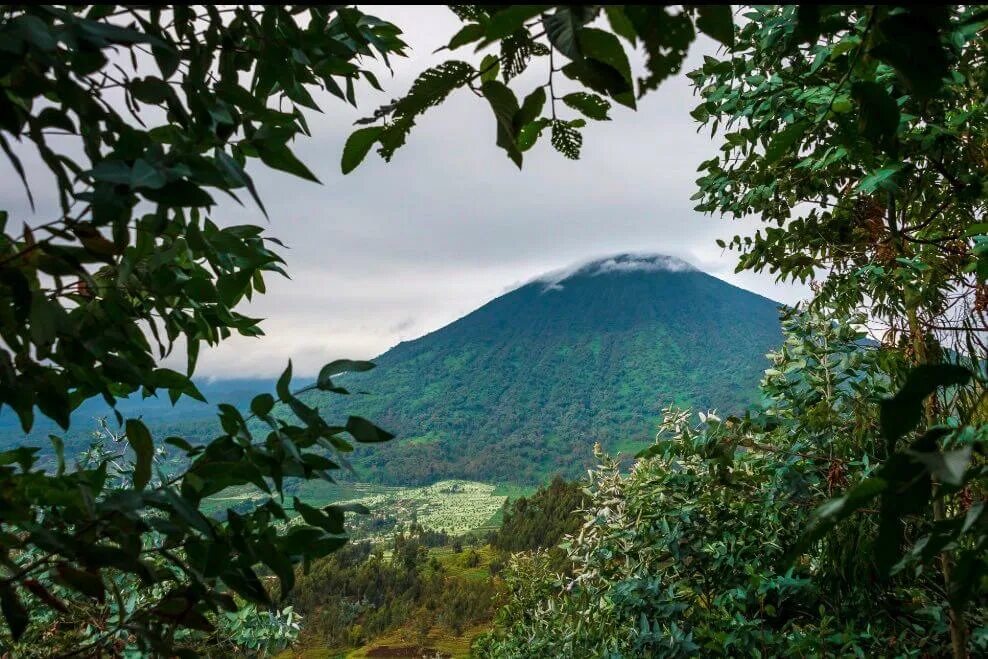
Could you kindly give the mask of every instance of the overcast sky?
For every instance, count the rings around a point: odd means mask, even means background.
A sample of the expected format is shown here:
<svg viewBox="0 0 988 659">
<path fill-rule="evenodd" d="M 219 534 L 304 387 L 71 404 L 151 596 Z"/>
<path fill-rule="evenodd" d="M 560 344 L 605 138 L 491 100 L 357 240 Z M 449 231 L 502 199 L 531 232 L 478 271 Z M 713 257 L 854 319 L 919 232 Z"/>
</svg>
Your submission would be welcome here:
<svg viewBox="0 0 988 659">
<path fill-rule="evenodd" d="M 713 240 L 749 231 L 751 226 L 692 211 L 697 165 L 717 152 L 708 132 L 699 135 L 689 112 L 696 102 L 688 81 L 682 73 L 642 100 L 637 112 L 615 106 L 611 121 L 587 126 L 582 159 L 575 162 L 562 158 L 544 141 L 527 154 L 522 172 L 494 145 L 495 125 L 486 102 L 462 91 L 419 121 L 408 142 L 388 165 L 372 152 L 362 166 L 346 177 L 340 175 L 339 156 L 353 121 L 406 90 L 417 73 L 444 57 L 431 54 L 457 30 L 458 20 L 443 7 L 375 7 L 372 12 L 404 28 L 412 57 L 395 63 L 395 75 L 381 78 L 386 94 L 363 90 L 358 111 L 327 95 L 319 99 L 326 112 L 309 116 L 313 138 L 295 144 L 296 153 L 324 183 L 320 186 L 256 167 L 251 171 L 270 214 L 270 232 L 284 241 L 291 280 L 268 279 L 268 293 L 243 310 L 266 319 L 262 339 L 234 338 L 200 357 L 201 376 L 268 376 L 280 371 L 290 356 L 301 374 L 314 373 L 322 363 L 337 357 L 371 358 L 402 340 L 414 338 L 442 326 L 525 281 L 573 263 L 622 252 L 656 252 L 681 257 L 706 272 L 779 301 L 793 302 L 805 295 L 803 289 L 775 284 L 772 276 L 734 275 L 735 258 L 717 247 Z M 5 160 L 0 166 L 0 205 L 31 221 L 20 186 Z M 226 223 L 265 223 L 257 209 L 224 203 L 215 213 Z M 691 65 L 715 48 L 708 39 L 693 45 Z M 41 202 L 35 221 L 53 212 L 49 203 Z M 455 55 L 474 58 L 466 48 Z"/>
</svg>

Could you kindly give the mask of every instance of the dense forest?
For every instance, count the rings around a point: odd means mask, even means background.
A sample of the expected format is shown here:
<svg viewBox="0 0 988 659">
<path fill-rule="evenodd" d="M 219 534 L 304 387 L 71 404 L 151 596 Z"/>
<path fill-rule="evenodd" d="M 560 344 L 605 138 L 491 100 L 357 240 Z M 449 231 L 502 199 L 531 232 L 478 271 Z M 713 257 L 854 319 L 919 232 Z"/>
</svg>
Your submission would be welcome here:
<svg viewBox="0 0 988 659">
<path fill-rule="evenodd" d="M 320 182 L 294 151 L 314 134 L 306 116 L 330 102 L 357 106 L 364 92 L 385 89 L 371 66 L 411 55 L 400 28 L 355 6 L 209 5 L 2 5 L 0 9 L 0 144 L 9 180 L 20 179 L 26 203 L 0 208 L 0 413 L 21 429 L 0 453 L 0 651 L 4 656 L 266 656 L 282 651 L 472 654 L 485 657 L 882 656 L 979 656 L 988 654 L 988 429 L 985 360 L 988 325 L 988 7 L 981 5 L 762 5 L 450 6 L 460 25 L 407 90 L 357 121 L 339 156 L 343 175 L 362 165 L 372 150 L 389 162 L 416 136 L 416 125 L 456 94 L 492 112 L 485 133 L 518 169 L 541 142 L 571 160 L 617 106 L 633 110 L 683 67 L 694 40 L 711 38 L 719 47 L 685 74 L 697 93 L 691 116 L 719 149 L 698 166 L 694 208 L 740 233 L 717 243 L 742 271 L 810 284 L 809 300 L 782 311 L 782 335 L 770 302 L 744 292 L 712 296 L 726 285 L 691 269 L 568 278 L 524 286 L 433 335 L 397 347 L 378 364 L 341 358 L 325 365 L 313 382 L 297 383 L 291 361 L 273 386 L 217 404 L 213 432 L 193 432 L 178 411 L 173 435 L 149 426 L 123 398 L 204 399 L 195 379 L 201 353 L 233 336 L 260 337 L 265 322 L 244 313 L 273 277 L 290 275 L 286 252 L 268 224 L 236 224 L 215 198 L 225 195 L 269 215 L 252 175 L 265 168 Z M 353 518 L 371 512 L 359 500 L 317 501 L 296 496 L 307 485 L 331 485 L 356 462 L 383 480 L 428 481 L 446 473 L 485 474 L 517 483 L 575 472 L 581 445 L 593 443 L 597 465 L 577 484 L 558 481 L 502 510 L 502 530 L 462 537 L 377 515 L 384 542 L 348 544 Z M 96 448 L 81 450 L 77 412 L 95 404 L 110 406 Z M 364 399 L 348 389 L 363 378 L 388 386 Z M 440 374 L 441 391 L 418 380 L 414 364 Z M 372 194 L 389 193 L 386 172 Z M 632 464 L 615 455 L 641 448 Z"/>
<path fill-rule="evenodd" d="M 568 556 L 557 547 L 566 535 L 577 530 L 581 520 L 579 512 L 585 501 L 581 484 L 557 477 L 528 497 L 520 497 L 506 504 L 503 527 L 491 533 L 454 537 L 417 526 L 397 531 L 384 545 L 358 541 L 315 563 L 297 582 L 291 600 L 295 612 L 305 621 L 295 647 L 304 650 L 326 649 L 340 652 L 368 647 L 387 647 L 414 655 L 465 652 L 480 633 L 487 630 L 507 593 L 501 574 L 517 552 L 548 552 L 559 571 L 568 570 Z"/>
</svg>

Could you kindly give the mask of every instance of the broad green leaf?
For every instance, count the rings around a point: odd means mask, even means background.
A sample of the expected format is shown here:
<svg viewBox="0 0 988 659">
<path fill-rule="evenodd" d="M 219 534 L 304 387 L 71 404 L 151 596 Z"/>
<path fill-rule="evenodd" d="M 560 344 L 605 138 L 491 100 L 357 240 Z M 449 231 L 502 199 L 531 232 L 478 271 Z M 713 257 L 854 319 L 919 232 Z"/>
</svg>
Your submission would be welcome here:
<svg viewBox="0 0 988 659">
<path fill-rule="evenodd" d="M 880 405 L 882 432 L 891 447 L 903 436 L 917 426 L 921 419 L 923 400 L 941 388 L 966 384 L 971 379 L 971 373 L 967 368 L 951 364 L 927 364 L 915 367 L 909 373 L 902 387 L 894 397 L 882 401 Z"/>
<path fill-rule="evenodd" d="M 364 372 L 372 369 L 376 366 L 372 362 L 344 359 L 340 359 L 329 363 L 323 366 L 318 375 L 317 380 L 317 387 L 322 388 L 332 386 L 332 377 L 347 372 Z"/>
<path fill-rule="evenodd" d="M 579 60 L 583 55 L 580 49 L 580 44 L 577 39 L 577 33 L 583 25 L 585 16 L 582 7 L 574 7 L 559 6 L 552 14 L 548 14 L 543 17 L 543 23 L 547 38 L 554 48 L 571 60 Z"/>
<path fill-rule="evenodd" d="M 898 131 L 900 116 L 897 104 L 887 91 L 884 86 L 875 82 L 864 81 L 855 83 L 852 87 L 852 96 L 857 101 L 859 108 L 859 127 L 865 138 L 876 144 L 882 145 L 887 143 Z"/>
<path fill-rule="evenodd" d="M 808 127 L 808 122 L 797 122 L 787 127 L 774 135 L 771 141 L 765 151 L 765 160 L 766 164 L 772 164 L 782 159 L 787 156 L 792 157 L 798 157 L 799 153 L 799 144 Z"/>
<path fill-rule="evenodd" d="M 734 28 L 731 5 L 713 4 L 700 5 L 697 9 L 699 15 L 695 25 L 699 30 L 729 48 L 734 46 Z"/>
<path fill-rule="evenodd" d="M 300 161 L 296 157 L 284 142 L 269 139 L 255 142 L 254 145 L 262 161 L 270 167 L 286 172 L 303 179 L 317 183 L 321 181 Z"/>
<path fill-rule="evenodd" d="M 900 170 L 900 165 L 895 165 L 879 169 L 865 176 L 858 184 L 857 188 L 862 192 L 866 194 L 871 194 L 880 189 L 890 189 L 894 182 L 894 177 Z"/>
<path fill-rule="evenodd" d="M 488 54 L 482 60 L 479 68 L 481 83 L 496 80 L 500 70 L 499 57 L 494 54 Z"/>
<path fill-rule="evenodd" d="M 590 119 L 599 120 L 611 120 L 607 114 L 612 106 L 607 100 L 595 94 L 583 92 L 576 92 L 567 95 L 562 98 L 563 102 Z"/>
<path fill-rule="evenodd" d="M 341 165 L 342 173 L 347 174 L 354 170 L 364 159 L 371 148 L 377 141 L 384 128 L 377 126 L 372 126 L 366 128 L 358 129 L 349 136 L 343 150 Z"/>
<path fill-rule="evenodd" d="M 516 132 L 527 124 L 539 118 L 545 105 L 547 99 L 544 85 L 540 86 L 531 92 L 524 100 L 520 108 L 513 118 L 512 123 Z"/>
<path fill-rule="evenodd" d="M 275 403 L 274 397 L 271 394 L 265 393 L 254 397 L 251 402 L 250 406 L 252 413 L 259 417 L 267 416 L 273 408 Z"/>
<path fill-rule="evenodd" d="M 517 145 L 514 119 L 519 111 L 519 106 L 516 98 L 510 88 L 495 79 L 484 82 L 481 88 L 483 94 L 490 104 L 497 122 L 497 145 L 504 149 L 513 162 L 520 168 L 522 164 L 522 155 Z"/>
<path fill-rule="evenodd" d="M 630 90 L 632 84 L 632 77 L 630 65 L 625 51 L 617 37 L 610 33 L 600 29 L 587 27 L 579 30 L 578 39 L 583 55 L 611 67 L 623 78 Z"/>
<path fill-rule="evenodd" d="M 454 50 L 465 45 L 484 38 L 486 30 L 483 25 L 476 23 L 471 23 L 464 27 L 452 37 L 447 47 L 450 50 Z"/>
<path fill-rule="evenodd" d="M 350 416 L 347 421 L 346 426 L 346 431 L 352 435 L 357 442 L 364 443 L 374 443 L 388 441 L 394 438 L 394 435 L 378 427 L 368 420 L 358 416 Z"/>
<path fill-rule="evenodd" d="M 154 452 L 154 447 L 151 435 L 144 423 L 136 419 L 128 419 L 126 423 L 126 432 L 128 441 L 136 457 L 135 468 L 133 477 L 134 481 L 134 489 L 143 490 L 150 480 L 152 463 Z"/>
<path fill-rule="evenodd" d="M 160 188 L 166 184 L 167 180 L 165 176 L 161 170 L 153 166 L 143 159 L 138 159 L 134 164 L 131 173 L 131 178 L 130 185 L 135 188 L 145 188 L 156 189 Z"/>
</svg>

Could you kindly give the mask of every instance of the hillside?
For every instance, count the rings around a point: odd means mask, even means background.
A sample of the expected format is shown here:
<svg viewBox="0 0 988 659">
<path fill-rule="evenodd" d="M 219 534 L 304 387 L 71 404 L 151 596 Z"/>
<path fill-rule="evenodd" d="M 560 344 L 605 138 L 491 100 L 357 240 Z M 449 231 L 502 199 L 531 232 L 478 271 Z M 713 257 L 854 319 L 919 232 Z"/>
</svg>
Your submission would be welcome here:
<svg viewBox="0 0 988 659">
<path fill-rule="evenodd" d="M 582 474 L 596 440 L 612 450 L 632 451 L 652 438 L 660 409 L 672 403 L 737 412 L 754 400 L 756 386 L 767 363 L 764 354 L 781 341 L 776 303 L 712 277 L 677 259 L 663 256 L 620 255 L 549 275 L 513 290 L 449 325 L 413 341 L 401 343 L 376 359 L 377 370 L 345 376 L 347 388 L 370 393 L 344 397 L 316 392 L 312 398 L 329 418 L 347 413 L 364 415 L 400 436 L 391 443 L 358 450 L 355 462 L 362 479 L 393 483 L 424 483 L 447 477 L 503 482 L 536 482 L 553 473 Z"/>
</svg>

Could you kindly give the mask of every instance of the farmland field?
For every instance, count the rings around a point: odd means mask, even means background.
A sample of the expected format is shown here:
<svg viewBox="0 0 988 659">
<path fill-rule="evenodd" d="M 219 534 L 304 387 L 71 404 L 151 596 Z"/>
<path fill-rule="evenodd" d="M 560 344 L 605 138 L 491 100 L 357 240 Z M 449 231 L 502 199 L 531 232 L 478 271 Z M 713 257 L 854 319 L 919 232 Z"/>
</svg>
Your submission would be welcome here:
<svg viewBox="0 0 988 659">
<path fill-rule="evenodd" d="M 374 540 L 386 537 L 396 528 L 406 528 L 413 521 L 425 528 L 457 535 L 480 529 L 495 528 L 499 522 L 504 501 L 529 493 L 527 488 L 506 487 L 465 480 L 445 480 L 427 486 L 411 487 L 386 486 L 362 483 L 345 483 L 309 482 L 289 493 L 310 505 L 321 506 L 332 504 L 361 504 L 371 511 L 370 517 L 350 516 L 355 536 Z M 230 507 L 246 507 L 263 501 L 264 496 L 258 496 L 256 490 L 243 490 L 229 489 L 208 500 L 204 507 L 207 514 L 216 514 Z"/>
</svg>

